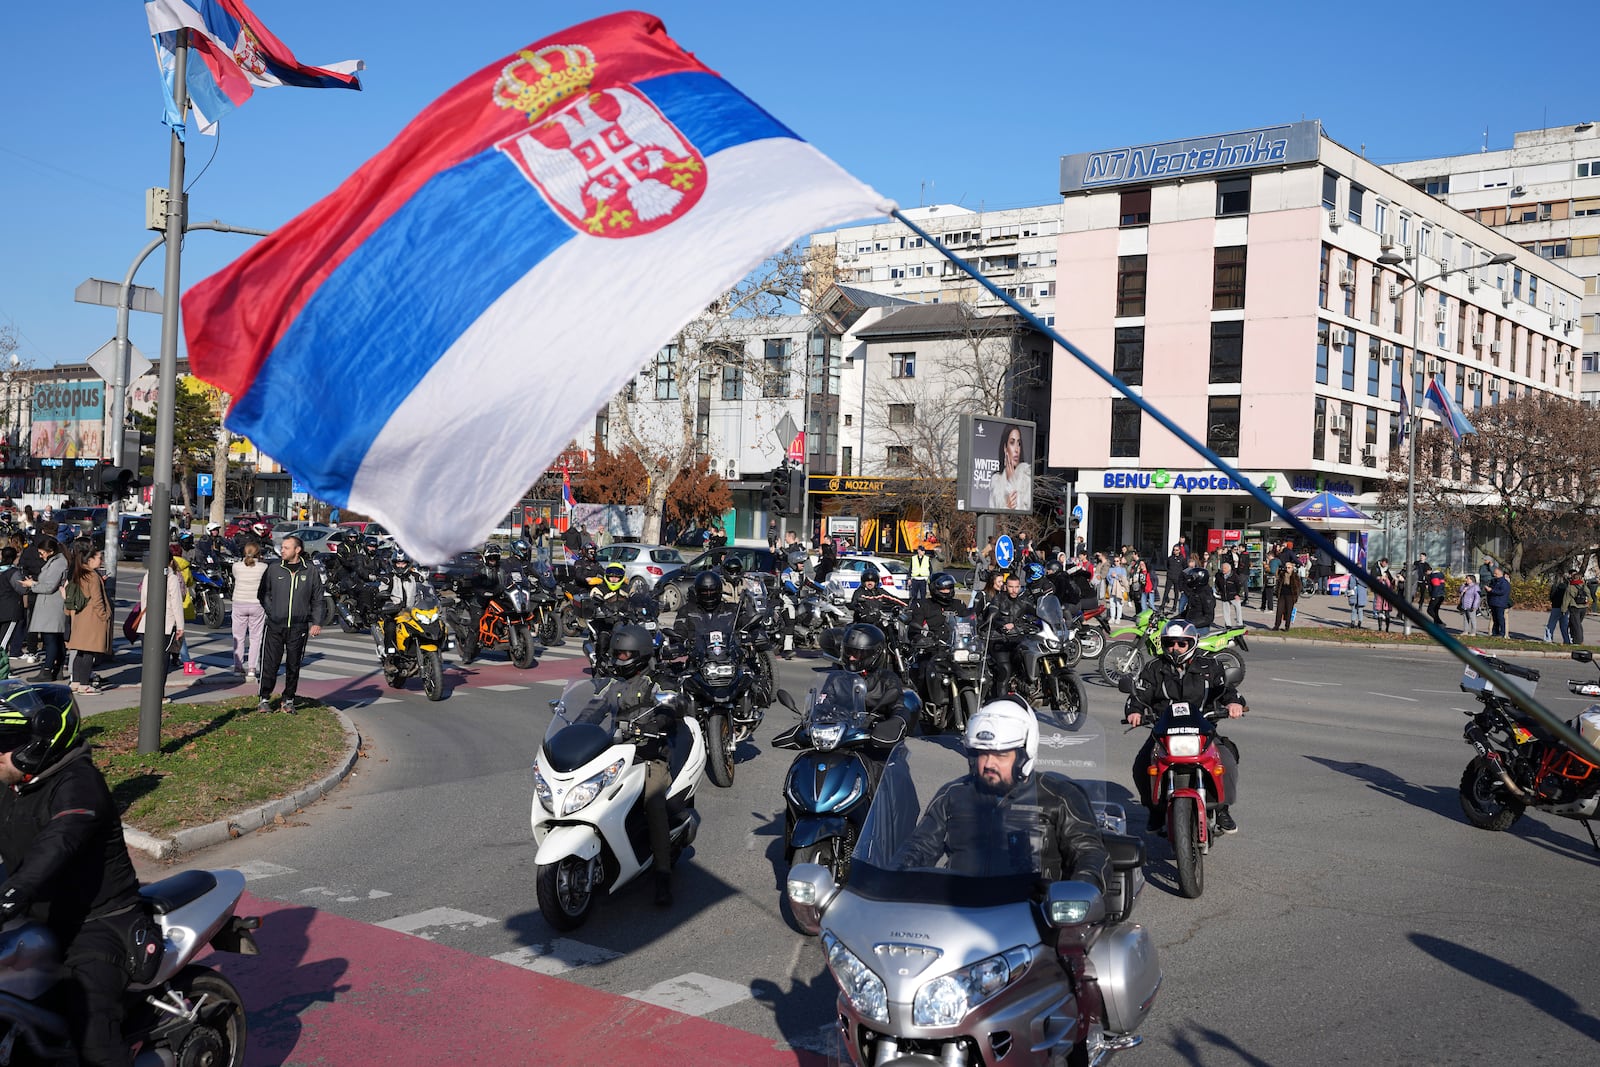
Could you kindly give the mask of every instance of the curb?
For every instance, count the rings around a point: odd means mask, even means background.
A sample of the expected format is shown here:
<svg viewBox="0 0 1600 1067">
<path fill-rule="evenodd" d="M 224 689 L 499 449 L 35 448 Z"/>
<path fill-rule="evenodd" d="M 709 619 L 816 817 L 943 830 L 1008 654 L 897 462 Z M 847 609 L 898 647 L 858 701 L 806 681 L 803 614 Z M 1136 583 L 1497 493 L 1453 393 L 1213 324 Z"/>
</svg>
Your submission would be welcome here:
<svg viewBox="0 0 1600 1067">
<path fill-rule="evenodd" d="M 1328 639 L 1274 636 L 1270 630 L 1263 634 L 1252 632 L 1246 634 L 1246 640 L 1319 647 L 1339 647 L 1388 653 L 1428 653 L 1453 655 L 1436 643 L 1422 644 L 1394 644 L 1379 642 L 1346 641 L 1335 638 Z M 1565 652 L 1534 650 L 1492 649 L 1487 651 L 1498 657 L 1558 659 L 1571 661 L 1570 651 Z M 1471 638 L 1476 635 L 1454 635 L 1471 648 Z M 1573 649 L 1588 646 L 1569 646 Z"/>
<path fill-rule="evenodd" d="M 204 849 L 269 825 L 280 815 L 286 816 L 322 797 L 346 778 L 359 758 L 362 738 L 352 720 L 339 709 L 330 707 L 343 727 L 347 746 L 345 754 L 332 771 L 320 780 L 287 796 L 201 826 L 180 830 L 170 838 L 160 838 L 132 827 L 124 827 L 125 844 L 158 860 L 168 860 L 185 853 Z"/>
</svg>

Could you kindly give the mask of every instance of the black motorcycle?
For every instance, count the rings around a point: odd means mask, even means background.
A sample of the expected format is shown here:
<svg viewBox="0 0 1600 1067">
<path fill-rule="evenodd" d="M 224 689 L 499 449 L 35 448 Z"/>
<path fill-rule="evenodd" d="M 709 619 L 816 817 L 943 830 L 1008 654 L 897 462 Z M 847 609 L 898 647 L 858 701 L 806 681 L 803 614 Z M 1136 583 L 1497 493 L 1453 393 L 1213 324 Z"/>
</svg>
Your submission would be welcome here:
<svg viewBox="0 0 1600 1067">
<path fill-rule="evenodd" d="M 1529 808 L 1582 822 L 1597 852 L 1600 848 L 1590 821 L 1600 815 L 1600 767 L 1583 758 L 1535 718 L 1525 713 L 1470 666 L 1464 672 L 1460 688 L 1475 695 L 1481 707 L 1465 713 L 1471 717 L 1464 730 L 1464 740 L 1478 751 L 1464 771 L 1459 788 L 1460 805 L 1467 819 L 1476 827 L 1495 832 L 1508 830 Z M 1483 661 L 1531 694 L 1537 686 L 1540 672 L 1485 655 Z M 1573 729 L 1592 744 L 1600 744 L 1600 705 L 1592 705 L 1571 722 Z M 1569 691 L 1578 696 L 1600 696 L 1600 685 L 1593 681 L 1568 680 Z M 1594 663 L 1593 653 L 1585 649 L 1570 653 L 1576 662 Z"/>
<path fill-rule="evenodd" d="M 945 617 L 948 641 L 925 638 L 920 647 L 915 673 L 916 688 L 923 702 L 921 725 L 924 732 L 937 734 L 948 729 L 960 733 L 980 705 L 984 659 L 983 643 L 973 616 L 946 612 Z"/>
<path fill-rule="evenodd" d="M 754 676 L 740 647 L 738 611 L 732 607 L 713 615 L 693 618 L 693 632 L 688 641 L 688 657 L 682 689 L 692 698 L 707 742 L 707 773 L 715 785 L 725 788 L 733 785 L 736 745 L 752 736 L 764 717 L 762 711 L 756 707 L 752 695 Z"/>
</svg>

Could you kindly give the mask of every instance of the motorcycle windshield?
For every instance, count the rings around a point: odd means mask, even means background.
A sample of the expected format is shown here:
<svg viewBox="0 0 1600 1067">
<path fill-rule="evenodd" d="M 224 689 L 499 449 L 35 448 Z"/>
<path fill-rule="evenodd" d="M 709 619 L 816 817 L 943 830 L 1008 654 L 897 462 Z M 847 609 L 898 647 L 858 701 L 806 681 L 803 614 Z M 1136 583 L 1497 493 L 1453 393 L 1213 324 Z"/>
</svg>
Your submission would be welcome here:
<svg viewBox="0 0 1600 1067">
<path fill-rule="evenodd" d="M 1040 599 L 1036 605 L 1037 615 L 1054 631 L 1059 633 L 1064 629 L 1065 619 L 1063 609 L 1058 598 L 1054 595 L 1046 595 Z"/>
<path fill-rule="evenodd" d="M 700 662 L 714 661 L 719 662 L 732 659 L 735 654 L 737 613 L 733 609 L 708 616 L 696 616 L 691 623 L 694 633 L 692 645 L 694 658 Z"/>
<path fill-rule="evenodd" d="M 835 669 L 825 676 L 821 685 L 810 691 L 804 722 L 814 741 L 825 741 L 831 738 L 834 744 L 851 734 L 865 732 L 867 723 L 866 684 L 861 675 Z"/>
<path fill-rule="evenodd" d="M 1103 733 L 1086 715 L 1070 727 L 1064 720 L 1041 722 L 1040 752 L 1028 777 L 1008 788 L 980 781 L 959 739 L 948 736 L 906 739 L 890 756 L 859 837 L 846 891 L 874 900 L 942 904 L 963 907 L 991 907 L 1034 899 L 1040 879 L 1061 876 L 1045 858 L 1060 855 L 1063 846 L 1045 839 L 1054 826 L 1040 817 L 1042 789 L 1056 793 L 1081 788 L 1099 813 L 1104 813 L 1106 777 Z"/>
<path fill-rule="evenodd" d="M 659 604 L 646 592 L 636 592 L 629 597 L 629 614 L 632 619 L 643 624 L 653 624 L 658 621 L 659 611 Z M 647 625 L 647 629 L 655 629 L 655 625 Z"/>
<path fill-rule="evenodd" d="M 408 601 L 410 607 L 415 610 L 438 610 L 440 606 L 440 601 L 436 591 L 430 583 L 424 582 L 416 582 L 414 593 Z"/>
<path fill-rule="evenodd" d="M 554 591 L 557 587 L 557 581 L 553 569 L 549 563 L 542 561 L 535 561 L 530 568 L 530 572 L 541 587 L 548 591 Z"/>
<path fill-rule="evenodd" d="M 582 725 L 599 726 L 609 734 L 616 729 L 617 703 L 613 696 L 613 681 L 584 678 L 569 683 L 560 698 L 551 702 L 553 714 L 544 736 L 547 748 L 552 739 L 571 727 Z"/>
<path fill-rule="evenodd" d="M 965 652 L 974 655 L 978 653 L 981 642 L 981 637 L 974 617 L 970 615 L 960 615 L 949 611 L 945 615 L 948 631 L 951 636 L 951 651 Z"/>
</svg>

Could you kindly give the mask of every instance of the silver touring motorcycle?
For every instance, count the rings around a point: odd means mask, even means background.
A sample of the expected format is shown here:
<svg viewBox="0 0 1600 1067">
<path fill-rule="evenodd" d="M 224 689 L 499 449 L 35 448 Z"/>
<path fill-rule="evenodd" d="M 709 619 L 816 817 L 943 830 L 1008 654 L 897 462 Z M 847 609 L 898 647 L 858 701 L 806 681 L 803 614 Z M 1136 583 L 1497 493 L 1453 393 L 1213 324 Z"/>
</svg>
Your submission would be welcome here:
<svg viewBox="0 0 1600 1067">
<path fill-rule="evenodd" d="M 1083 788 L 1100 818 L 1113 869 L 1107 893 L 1079 881 L 1048 881 L 1042 872 L 1043 830 L 1036 808 L 1023 803 L 996 803 L 964 789 L 973 810 L 941 822 L 923 815 L 939 788 L 972 772 L 958 738 L 909 738 L 892 753 L 864 824 L 847 884 L 840 886 L 823 866 L 800 863 L 789 872 L 786 891 L 798 923 L 818 933 L 838 990 L 838 1021 L 843 1045 L 856 1067 L 942 1067 L 1100 1064 L 1141 1041 L 1137 1033 L 1162 983 L 1156 947 L 1148 932 L 1129 918 L 1144 882 L 1142 844 L 1121 834 L 1126 820 L 1120 805 L 1106 803 L 1105 740 L 1096 721 L 1083 715 L 1069 728 L 1060 714 L 1042 711 L 1039 755 L 1033 774 L 1066 775 Z M 928 853 L 923 836 L 959 824 L 982 826 L 981 847 L 946 850 L 935 867 L 911 866 L 900 857 Z"/>
</svg>

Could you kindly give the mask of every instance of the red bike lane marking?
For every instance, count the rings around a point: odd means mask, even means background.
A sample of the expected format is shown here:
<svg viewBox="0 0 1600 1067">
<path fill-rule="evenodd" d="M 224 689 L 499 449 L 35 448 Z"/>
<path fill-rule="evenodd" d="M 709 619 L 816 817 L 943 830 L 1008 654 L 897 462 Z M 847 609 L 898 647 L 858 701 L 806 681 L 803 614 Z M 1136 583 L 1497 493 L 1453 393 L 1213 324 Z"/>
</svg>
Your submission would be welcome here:
<svg viewBox="0 0 1600 1067">
<path fill-rule="evenodd" d="M 252 957 L 215 953 L 204 960 L 235 982 L 247 1007 L 250 1028 L 246 1067 L 275 1067 L 286 1064 L 379 1064 L 388 1067 L 475 1063 L 560 1065 L 693 1063 L 702 1067 L 822 1067 L 830 1061 L 816 1053 L 776 1048 L 770 1039 L 725 1025 L 630 999 L 319 910 L 257 898 L 247 892 L 237 912 L 264 918 L 256 937 L 262 954 Z"/>
</svg>

